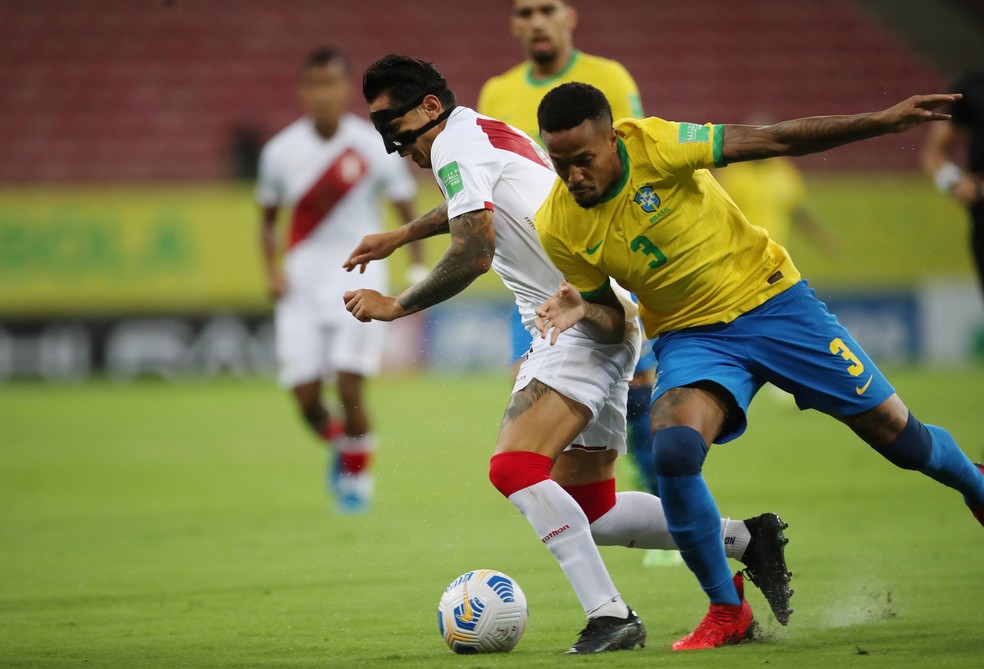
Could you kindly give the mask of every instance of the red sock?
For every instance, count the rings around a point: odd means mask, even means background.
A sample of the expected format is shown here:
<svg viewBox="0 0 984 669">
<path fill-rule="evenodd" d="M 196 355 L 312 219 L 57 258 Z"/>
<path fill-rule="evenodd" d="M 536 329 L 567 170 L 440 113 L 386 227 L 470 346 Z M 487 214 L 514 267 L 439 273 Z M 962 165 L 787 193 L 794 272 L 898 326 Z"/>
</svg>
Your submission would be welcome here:
<svg viewBox="0 0 984 669">
<path fill-rule="evenodd" d="M 549 479 L 553 463 L 552 459 L 546 456 L 531 452 L 523 451 L 513 451 L 500 453 L 491 457 L 489 474 L 492 484 L 507 498 L 515 492 Z"/>
<path fill-rule="evenodd" d="M 575 500 L 585 513 L 590 524 L 613 508 L 616 502 L 615 478 L 588 484 L 562 487 Z"/>
<path fill-rule="evenodd" d="M 339 455 L 339 469 L 343 475 L 353 475 L 357 474 L 368 467 L 370 461 L 371 453 L 367 452 L 341 452 Z"/>
</svg>

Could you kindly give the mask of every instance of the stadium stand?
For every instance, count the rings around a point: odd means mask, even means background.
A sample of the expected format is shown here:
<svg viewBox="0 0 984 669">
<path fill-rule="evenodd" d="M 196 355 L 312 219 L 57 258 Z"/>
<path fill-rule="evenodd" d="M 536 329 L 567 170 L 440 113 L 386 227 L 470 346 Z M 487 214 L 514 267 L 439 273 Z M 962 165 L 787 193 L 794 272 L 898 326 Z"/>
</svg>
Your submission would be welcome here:
<svg viewBox="0 0 984 669">
<path fill-rule="evenodd" d="M 337 0 L 266 1 L 160 0 L 154 3 L 119 0 L 8 0 L 0 5 L 0 89 L 0 141 L 5 159 L 0 164 L 0 183 L 128 182 L 221 180 L 234 176 L 233 141 L 252 131 L 260 142 L 295 117 L 296 65 L 311 48 L 330 42 L 350 53 L 356 72 L 387 51 L 410 53 L 435 61 L 453 83 L 463 104 L 474 105 L 481 82 L 520 60 L 519 49 L 510 35 L 503 3 L 419 0 L 410 7 L 398 0 L 380 0 L 369 5 Z M 604 3 L 579 3 L 578 47 L 623 61 L 637 79 L 647 113 L 677 120 L 739 122 L 753 111 L 768 110 L 777 118 L 868 110 L 882 107 L 912 93 L 936 90 L 947 77 L 864 9 L 847 0 L 794 4 L 781 0 L 705 0 L 698 10 L 685 3 L 609 0 Z M 804 160 L 806 167 L 857 168 L 913 168 L 922 135 L 916 132 L 903 139 L 885 138 Z"/>
</svg>

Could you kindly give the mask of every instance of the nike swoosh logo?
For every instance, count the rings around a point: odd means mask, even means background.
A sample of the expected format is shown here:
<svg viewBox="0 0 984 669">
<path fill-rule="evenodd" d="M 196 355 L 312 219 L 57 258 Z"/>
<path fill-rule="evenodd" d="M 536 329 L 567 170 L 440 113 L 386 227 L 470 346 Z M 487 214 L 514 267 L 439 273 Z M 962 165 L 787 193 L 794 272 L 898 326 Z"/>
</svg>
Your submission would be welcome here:
<svg viewBox="0 0 984 669">
<path fill-rule="evenodd" d="M 604 238 L 603 240 L 599 241 L 595 246 L 587 248 L 586 251 L 588 255 L 592 255 L 601 247 L 604 242 Z"/>
<path fill-rule="evenodd" d="M 873 376 L 872 374 L 867 381 L 863 386 L 856 387 L 856 391 L 858 395 L 863 395 L 868 388 L 872 380 Z"/>
</svg>

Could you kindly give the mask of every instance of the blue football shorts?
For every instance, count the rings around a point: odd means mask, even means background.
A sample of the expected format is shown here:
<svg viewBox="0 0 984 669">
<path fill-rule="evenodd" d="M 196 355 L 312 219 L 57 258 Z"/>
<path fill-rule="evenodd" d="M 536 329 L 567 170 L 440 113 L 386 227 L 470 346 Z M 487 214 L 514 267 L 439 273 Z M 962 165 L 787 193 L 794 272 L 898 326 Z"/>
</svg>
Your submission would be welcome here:
<svg viewBox="0 0 984 669">
<path fill-rule="evenodd" d="M 729 323 L 689 328 L 665 333 L 655 341 L 653 349 L 658 362 L 652 401 L 670 389 L 710 380 L 731 393 L 742 414 L 727 426 L 715 443 L 725 443 L 739 437 L 747 427 L 747 409 L 753 397 L 765 382 L 769 382 L 793 395 L 800 409 L 814 409 L 837 416 L 849 416 L 874 408 L 896 392 L 867 354 L 807 285 L 803 280 Z"/>
<path fill-rule="evenodd" d="M 533 337 L 531 333 L 525 329 L 519 309 L 517 305 L 513 303 L 510 315 L 511 349 L 511 362 L 514 363 L 521 359 L 530 351 Z"/>
<path fill-rule="evenodd" d="M 635 374 L 642 374 L 653 370 L 657 367 L 656 358 L 653 349 L 653 345 L 656 340 L 646 340 L 643 344 L 639 360 L 636 365 L 635 370 Z"/>
</svg>

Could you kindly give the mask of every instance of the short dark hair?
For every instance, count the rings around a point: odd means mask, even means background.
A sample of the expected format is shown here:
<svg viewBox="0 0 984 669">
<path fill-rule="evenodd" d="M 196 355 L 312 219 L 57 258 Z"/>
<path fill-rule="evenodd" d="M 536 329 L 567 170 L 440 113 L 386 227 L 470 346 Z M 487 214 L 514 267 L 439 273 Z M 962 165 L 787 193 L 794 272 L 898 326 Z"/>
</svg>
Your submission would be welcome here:
<svg viewBox="0 0 984 669">
<path fill-rule="evenodd" d="M 429 94 L 436 95 L 446 109 L 455 106 L 455 95 L 448 87 L 446 79 L 431 63 L 405 55 L 390 54 L 376 61 L 365 70 L 363 77 L 363 94 L 367 103 L 371 103 L 384 94 L 389 96 L 392 107 L 404 106 Z"/>
<path fill-rule="evenodd" d="M 611 125 L 613 118 L 610 103 L 600 90 L 588 84 L 577 82 L 563 84 L 549 91 L 541 101 L 537 111 L 537 118 L 540 132 L 558 132 L 576 127 L 585 121 L 590 120 Z"/>
<path fill-rule="evenodd" d="M 350 70 L 348 58 L 341 52 L 333 47 L 322 47 L 310 53 L 306 58 L 303 64 L 302 71 L 306 72 L 308 70 L 315 67 L 320 67 L 335 62 L 339 63 L 347 74 Z"/>
</svg>

